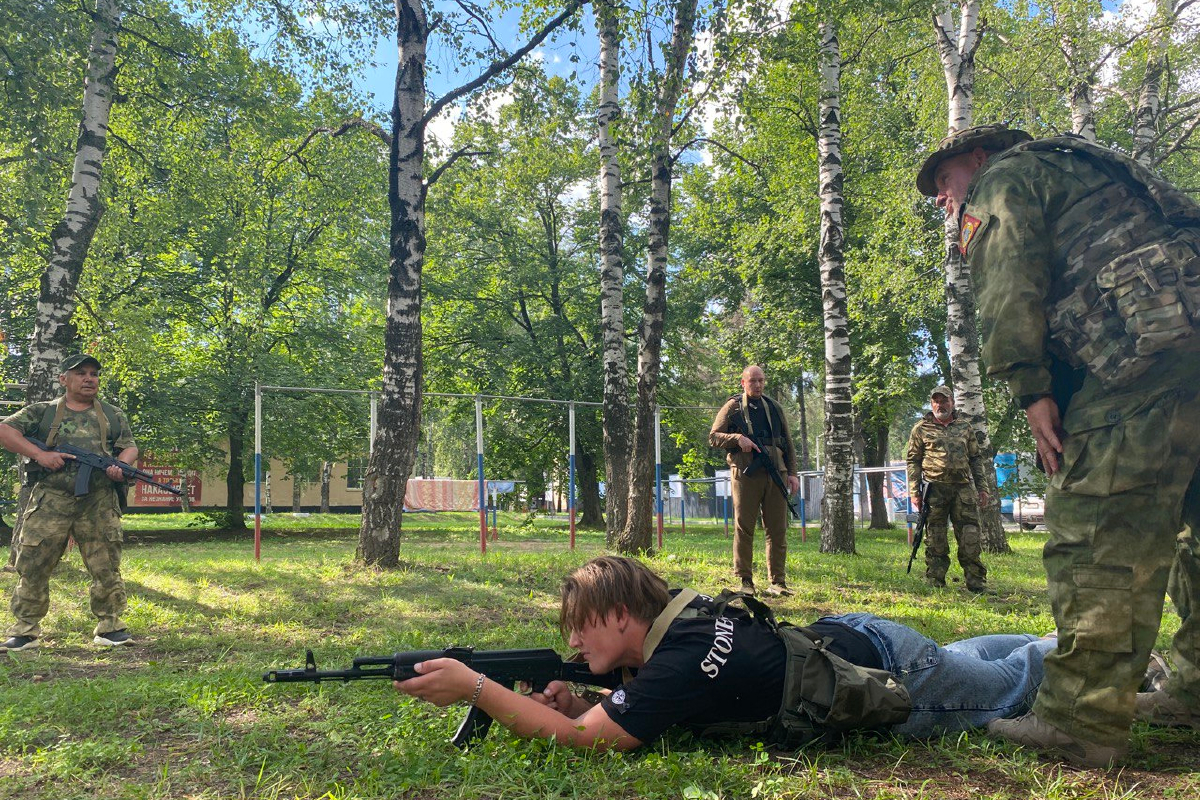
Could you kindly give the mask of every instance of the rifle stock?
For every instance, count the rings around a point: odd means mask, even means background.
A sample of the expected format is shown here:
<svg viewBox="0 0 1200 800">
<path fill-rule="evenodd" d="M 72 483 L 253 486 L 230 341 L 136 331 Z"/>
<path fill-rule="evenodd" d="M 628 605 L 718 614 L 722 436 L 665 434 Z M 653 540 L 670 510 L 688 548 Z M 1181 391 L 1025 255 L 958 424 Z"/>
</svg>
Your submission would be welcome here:
<svg viewBox="0 0 1200 800">
<path fill-rule="evenodd" d="M 586 663 L 563 660 L 554 649 L 475 650 L 469 647 L 450 647 L 443 650 L 432 650 L 397 652 L 390 656 L 354 657 L 350 670 L 318 670 L 312 650 L 307 650 L 305 668 L 292 670 L 272 670 L 264 673 L 263 680 L 268 683 L 313 682 L 369 680 L 403 681 L 417 676 L 415 664 L 437 658 L 452 658 L 467 665 L 496 682 L 511 688 L 519 682 L 529 683 L 534 692 L 542 691 L 553 679 L 607 688 L 617 688 L 622 680 L 619 672 L 593 674 Z M 486 736 L 493 720 L 486 712 L 476 706 L 471 706 L 451 741 L 457 747 L 464 748 Z"/>
</svg>

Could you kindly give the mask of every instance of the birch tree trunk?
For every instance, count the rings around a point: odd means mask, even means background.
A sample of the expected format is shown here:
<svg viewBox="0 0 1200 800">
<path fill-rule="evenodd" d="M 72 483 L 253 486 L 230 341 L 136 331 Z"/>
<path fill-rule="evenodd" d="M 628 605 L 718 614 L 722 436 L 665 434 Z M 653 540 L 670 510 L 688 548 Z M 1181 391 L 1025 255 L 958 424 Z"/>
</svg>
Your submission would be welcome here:
<svg viewBox="0 0 1200 800">
<path fill-rule="evenodd" d="M 1163 78 L 1166 70 L 1167 47 L 1174 17 L 1174 0 L 1156 0 L 1156 11 L 1151 23 L 1155 28 L 1150 37 L 1150 50 L 1144 77 L 1139 90 L 1133 133 L 1133 158 L 1142 164 L 1153 169 L 1161 107 Z"/>
<path fill-rule="evenodd" d="M 636 409 L 629 483 L 628 516 L 624 530 L 617 542 L 617 550 L 623 553 L 645 552 L 652 549 L 654 478 L 655 413 L 657 387 L 661 369 L 661 350 L 666 308 L 666 275 L 670 224 L 672 176 L 671 144 L 675 113 L 683 86 L 686 61 L 692 45 L 697 0 L 677 0 L 672 38 L 663 75 L 659 86 L 651 135 L 651 191 L 649 203 L 649 236 L 647 257 L 646 290 L 639 336 Z"/>
<path fill-rule="evenodd" d="M 613 128 L 619 113 L 619 64 L 621 40 L 616 0 L 599 0 L 593 5 L 600 42 L 600 99 L 597 116 L 598 143 L 601 159 L 599 248 L 601 265 L 600 282 L 603 376 L 602 413 L 606 484 L 606 539 L 609 547 L 615 547 L 626 526 L 629 491 L 629 463 L 631 459 L 630 423 L 623 301 L 623 228 L 622 193 L 618 148 Z"/>
<path fill-rule="evenodd" d="M 384 339 L 384 364 L 375 438 L 363 484 L 363 507 L 357 557 L 367 564 L 387 568 L 398 566 L 401 519 L 407 479 L 411 472 L 420 431 L 423 368 L 421 338 L 421 277 L 425 247 L 425 185 L 423 179 L 424 158 L 426 45 L 429 30 L 422 0 L 395 0 L 399 57 L 391 112 L 392 132 L 388 177 L 388 198 L 390 214 L 389 272 Z"/>
<path fill-rule="evenodd" d="M 46 268 L 42 274 L 30 352 L 30 365 L 26 395 L 29 402 L 49 400 L 57 394 L 58 364 L 67 353 L 76 333 L 71 321 L 75 303 L 74 297 L 93 236 L 103 213 L 100 189 L 102 166 L 106 151 L 109 120 L 116 72 L 117 31 L 120 19 L 120 10 L 115 0 L 97 0 L 82 101 L 82 112 L 65 212 L 50 234 L 51 251 Z"/>
<path fill-rule="evenodd" d="M 388 293 L 384 334 L 384 362 L 375 438 L 363 483 L 363 507 L 357 558 L 369 565 L 391 568 L 399 564 L 399 539 L 406 482 L 412 471 L 420 434 L 423 370 L 421 309 L 421 279 L 426 246 L 425 205 L 426 196 L 424 135 L 428 124 L 442 109 L 480 87 L 518 62 L 577 11 L 581 0 L 573 0 L 517 50 L 491 64 L 474 79 L 446 93 L 426 107 L 425 70 L 429 25 L 421 0 L 394 0 L 397 26 L 398 65 L 394 87 L 389 146 L 388 196 L 390 217 Z M 430 182 L 453 162 L 454 156 L 431 175 Z"/>
<path fill-rule="evenodd" d="M 950 375 L 954 390 L 957 411 L 973 428 L 986 461 L 985 486 L 977 488 L 988 492 L 988 503 L 980 508 L 980 530 L 984 550 L 995 553 L 1010 552 L 1001 521 L 995 471 L 991 465 L 995 453 L 989 437 L 979 366 L 980 350 L 976 316 L 976 304 L 968 266 L 961 258 L 958 248 L 958 221 L 948 216 L 946 220 L 946 239 L 945 280 L 947 308 L 947 334 L 951 366 Z M 960 20 L 956 30 L 952 8 L 948 6 L 933 20 L 948 96 L 948 132 L 952 133 L 973 125 L 974 58 L 979 42 L 979 0 L 962 0 Z"/>
<path fill-rule="evenodd" d="M 851 397 L 851 363 L 844 264 L 843 177 L 841 152 L 842 134 L 840 123 L 840 46 L 835 26 L 828 21 L 819 26 L 819 54 L 820 94 L 818 114 L 818 133 L 820 217 L 820 240 L 818 256 L 821 279 L 825 343 L 825 451 L 824 494 L 822 502 L 820 552 L 855 553 L 853 502 L 853 415 Z"/>
<path fill-rule="evenodd" d="M 1091 64 L 1087 62 L 1081 53 L 1078 38 L 1087 34 L 1088 30 L 1086 19 L 1079 22 L 1083 30 L 1070 32 L 1063 35 L 1061 46 L 1068 65 L 1070 78 L 1069 95 L 1070 112 L 1072 121 L 1072 132 L 1092 142 L 1096 142 L 1096 126 L 1094 96 L 1095 75 Z"/>
</svg>

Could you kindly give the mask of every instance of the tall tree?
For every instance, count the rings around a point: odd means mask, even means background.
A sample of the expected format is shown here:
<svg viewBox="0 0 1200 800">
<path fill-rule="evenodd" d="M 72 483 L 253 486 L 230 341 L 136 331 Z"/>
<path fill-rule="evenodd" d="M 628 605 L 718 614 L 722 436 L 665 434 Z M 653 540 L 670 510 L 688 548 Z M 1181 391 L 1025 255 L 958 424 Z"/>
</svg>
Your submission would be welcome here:
<svg viewBox="0 0 1200 800">
<path fill-rule="evenodd" d="M 820 264 L 825 341 L 825 436 L 824 495 L 822 501 L 820 551 L 825 552 L 855 553 L 853 504 L 854 428 L 851 395 L 851 363 L 844 256 L 844 245 L 841 101 L 841 51 L 835 23 L 826 19 L 820 23 L 818 54 L 820 81 L 817 142 L 820 174 L 821 228 L 818 256 Z"/>
<path fill-rule="evenodd" d="M 688 57 L 691 52 L 696 18 L 696 0 L 676 0 L 673 33 L 666 51 L 666 66 L 658 80 L 653 119 L 649 138 L 651 183 L 648 220 L 649 236 L 646 259 L 646 290 L 639 330 L 636 413 L 633 431 L 632 452 L 629 459 L 628 516 L 624 530 L 615 543 L 621 552 L 633 553 L 651 550 L 654 466 L 647 454 L 654 452 L 656 419 L 656 400 L 661 367 L 663 333 L 667 303 L 667 281 L 673 166 L 672 143 L 676 122 L 676 110 L 684 84 Z"/>
<path fill-rule="evenodd" d="M 390 213 L 389 262 L 384 359 L 376 436 L 363 485 L 363 509 L 357 557 L 366 563 L 387 568 L 399 564 L 399 539 L 406 482 L 411 473 L 420 436 L 420 417 L 423 386 L 421 283 L 425 252 L 425 203 L 427 187 L 441 174 L 441 169 L 425 176 L 425 134 L 428 124 L 448 106 L 487 84 L 492 78 L 511 68 L 577 12 L 583 0 L 568 0 L 563 11 L 544 23 L 525 45 L 510 54 L 499 54 L 477 77 L 426 105 L 426 57 L 430 26 L 422 0 L 395 0 L 398 63 L 392 104 L 388 178 L 388 198 Z"/>
<path fill-rule="evenodd" d="M 979 364 L 980 348 L 976 317 L 976 306 L 969 269 L 958 250 L 958 221 L 947 216 L 945 227 L 945 274 L 948 338 L 951 361 L 951 380 L 954 387 L 957 412 L 972 425 L 986 459 L 991 460 L 995 452 L 989 437 Z M 961 0 L 961 12 L 956 26 L 952 4 L 947 4 L 933 16 L 934 29 L 948 96 L 948 133 L 971 127 L 974 115 L 975 58 L 981 35 L 980 0 Z M 980 529 L 984 549 L 990 552 L 1006 552 L 1010 550 L 999 516 L 999 502 L 994 469 L 984 470 L 987 485 L 979 488 L 988 493 L 988 504 L 980 510 Z"/>
<path fill-rule="evenodd" d="M 83 93 L 82 108 L 65 213 L 50 235 L 51 251 L 41 278 L 36 317 L 30 349 L 30 367 L 27 383 L 27 398 L 30 402 L 52 398 L 56 393 L 57 364 L 66 355 L 76 335 L 70 321 L 74 310 L 74 296 L 91 242 L 103 212 L 101 189 L 102 168 L 108 141 L 108 126 L 113 100 L 113 88 L 116 75 L 116 58 L 121 11 L 116 0 L 97 0 L 92 16 L 93 26 Z"/>
<path fill-rule="evenodd" d="M 596 117 L 598 148 L 601 161 L 599 177 L 600 211 L 599 245 L 601 291 L 600 300 L 600 322 L 603 343 L 602 360 L 604 377 L 602 407 L 606 485 L 606 536 L 609 546 L 615 547 L 619 536 L 625 531 L 628 508 L 630 462 L 632 458 L 624 313 L 624 221 L 620 161 L 615 127 L 620 114 L 621 8 L 618 0 L 597 0 L 593 5 L 599 41 L 600 98 Z"/>
</svg>

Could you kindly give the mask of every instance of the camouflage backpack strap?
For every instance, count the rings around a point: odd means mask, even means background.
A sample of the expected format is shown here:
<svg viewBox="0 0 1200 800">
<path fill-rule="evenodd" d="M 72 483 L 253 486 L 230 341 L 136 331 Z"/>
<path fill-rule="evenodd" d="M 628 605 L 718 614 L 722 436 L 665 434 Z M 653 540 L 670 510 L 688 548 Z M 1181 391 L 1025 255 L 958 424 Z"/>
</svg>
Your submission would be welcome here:
<svg viewBox="0 0 1200 800">
<path fill-rule="evenodd" d="M 59 431 L 64 416 L 65 398 L 61 396 L 48 402 L 38 427 L 38 438 L 45 442 L 48 447 L 54 447 L 57 441 Z"/>
</svg>

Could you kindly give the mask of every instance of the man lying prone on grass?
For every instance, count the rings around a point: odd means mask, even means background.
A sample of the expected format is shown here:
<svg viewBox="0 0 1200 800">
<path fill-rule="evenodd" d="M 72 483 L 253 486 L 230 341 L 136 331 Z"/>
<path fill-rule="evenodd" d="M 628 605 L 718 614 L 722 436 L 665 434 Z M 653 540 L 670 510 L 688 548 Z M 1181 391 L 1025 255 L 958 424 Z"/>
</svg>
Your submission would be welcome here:
<svg viewBox="0 0 1200 800">
<path fill-rule="evenodd" d="M 399 691 L 441 706 L 467 700 L 523 738 L 552 737 L 580 748 L 630 750 L 654 739 L 676 724 L 701 732 L 752 735 L 772 745 L 795 746 L 824 734 L 859 728 L 883 728 L 899 735 L 919 737 L 986 726 L 990 720 L 1021 715 L 1029 709 L 1042 679 L 1042 658 L 1056 643 L 1030 634 L 982 636 L 942 646 L 908 627 L 864 612 L 825 617 L 802 629 L 775 621 L 766 605 L 738 594 L 710 598 L 688 590 L 669 590 L 665 581 L 635 559 L 603 555 L 584 564 L 563 580 L 560 621 L 563 634 L 596 674 L 624 667 L 629 675 L 623 684 L 595 704 L 573 694 L 566 683 L 556 681 L 533 695 L 522 695 L 490 680 L 459 661 L 442 657 L 415 665 L 420 677 L 393 684 Z"/>
</svg>

